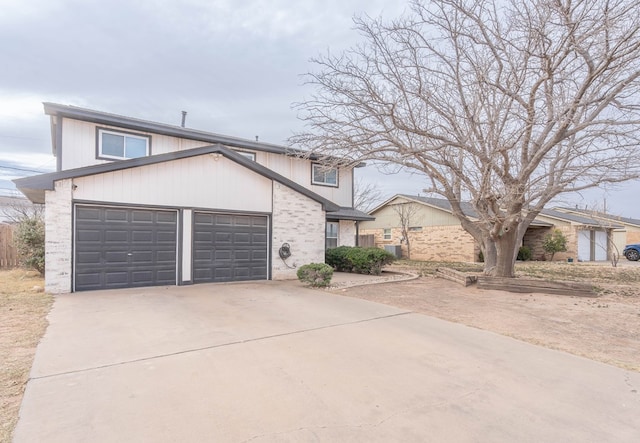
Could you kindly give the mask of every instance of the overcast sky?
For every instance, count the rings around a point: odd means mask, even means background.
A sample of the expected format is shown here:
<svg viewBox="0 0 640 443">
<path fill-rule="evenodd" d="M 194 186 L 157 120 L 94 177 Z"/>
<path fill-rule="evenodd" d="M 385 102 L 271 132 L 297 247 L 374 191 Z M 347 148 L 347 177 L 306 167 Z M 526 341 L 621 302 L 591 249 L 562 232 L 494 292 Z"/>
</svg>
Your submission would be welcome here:
<svg viewBox="0 0 640 443">
<path fill-rule="evenodd" d="M 280 144 L 303 127 L 291 105 L 304 99 L 310 93 L 300 75 L 313 69 L 308 59 L 326 51 L 338 52 L 357 43 L 359 37 L 353 29 L 352 16 L 365 14 L 393 18 L 406 8 L 406 2 L 383 0 L 191 0 L 168 1 L 130 0 L 0 0 L 0 144 L 0 195 L 13 185 L 7 180 L 32 173 L 24 170 L 52 171 L 56 164 L 51 152 L 49 119 L 43 112 L 42 101 L 79 106 L 179 126 L 182 110 L 187 111 L 187 127 L 228 135 Z M 580 195 L 565 196 L 560 204 L 602 206 L 605 197 L 612 213 L 640 219 L 637 191 L 640 183 L 636 182 L 615 190 L 597 190 Z M 369 166 L 356 172 L 365 182 L 376 181 L 386 197 L 398 193 L 418 194 L 425 185 L 418 177 L 405 174 L 382 175 Z"/>
</svg>

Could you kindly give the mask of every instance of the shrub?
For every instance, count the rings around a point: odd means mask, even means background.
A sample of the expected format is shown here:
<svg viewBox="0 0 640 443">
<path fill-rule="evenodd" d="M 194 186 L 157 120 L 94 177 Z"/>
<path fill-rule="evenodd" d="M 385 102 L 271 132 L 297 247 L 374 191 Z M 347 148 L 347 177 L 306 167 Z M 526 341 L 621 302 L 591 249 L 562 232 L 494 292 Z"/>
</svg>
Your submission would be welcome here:
<svg viewBox="0 0 640 443">
<path fill-rule="evenodd" d="M 384 265 L 391 263 L 395 260 L 395 256 L 385 250 L 373 247 L 369 248 L 353 247 L 343 246 L 331 249 L 326 252 L 326 263 L 340 272 L 349 272 L 365 274 L 380 275 Z"/>
<path fill-rule="evenodd" d="M 351 266 L 347 258 L 347 254 L 351 247 L 345 246 L 339 246 L 339 247 L 328 249 L 325 254 L 325 262 L 339 272 L 351 272 Z"/>
<path fill-rule="evenodd" d="M 532 252 L 530 248 L 527 246 L 523 246 L 519 248 L 519 249 L 517 257 L 517 260 L 526 261 L 531 260 L 532 256 Z"/>
<path fill-rule="evenodd" d="M 547 235 L 544 240 L 543 246 L 544 252 L 551 254 L 551 262 L 556 252 L 566 252 L 567 248 L 566 245 L 567 243 L 567 239 L 559 229 L 555 229 L 552 233 Z"/>
<path fill-rule="evenodd" d="M 44 275 L 45 269 L 45 231 L 44 222 L 41 216 L 35 216 L 31 217 L 26 217 L 19 221 L 17 225 L 16 233 L 14 241 L 16 245 L 17 251 L 22 265 L 37 270 L 40 274 Z"/>
<path fill-rule="evenodd" d="M 300 281 L 308 284 L 313 287 L 326 287 L 330 284 L 334 271 L 332 267 L 323 263 L 309 263 L 311 264 L 304 265 L 299 268 L 297 272 L 297 276 Z"/>
</svg>

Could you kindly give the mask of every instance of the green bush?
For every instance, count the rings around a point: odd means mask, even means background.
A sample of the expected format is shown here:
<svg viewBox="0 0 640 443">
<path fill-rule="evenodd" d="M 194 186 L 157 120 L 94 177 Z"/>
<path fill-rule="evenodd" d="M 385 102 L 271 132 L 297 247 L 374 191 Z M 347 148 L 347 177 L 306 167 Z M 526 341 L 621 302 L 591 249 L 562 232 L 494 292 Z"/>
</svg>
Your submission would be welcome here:
<svg viewBox="0 0 640 443">
<path fill-rule="evenodd" d="M 519 249 L 517 257 L 517 260 L 525 261 L 529 261 L 532 257 L 532 253 L 531 249 L 527 246 L 523 246 L 519 248 Z"/>
<path fill-rule="evenodd" d="M 308 284 L 313 287 L 326 287 L 330 284 L 334 271 L 332 267 L 323 263 L 309 263 L 311 264 L 304 265 L 299 268 L 297 272 L 297 276 L 300 281 Z"/>
<path fill-rule="evenodd" d="M 559 229 L 555 229 L 552 233 L 547 235 L 544 240 L 543 246 L 544 252 L 551 254 L 550 260 L 553 261 L 554 256 L 556 252 L 566 252 L 567 250 L 566 243 L 567 245 L 567 239 Z"/>
<path fill-rule="evenodd" d="M 337 271 L 340 272 L 351 272 L 351 265 L 347 259 L 347 255 L 351 247 L 345 246 L 339 246 L 339 247 L 328 249 L 325 253 L 325 263 L 332 267 Z"/>
<path fill-rule="evenodd" d="M 364 274 L 380 275 L 384 265 L 391 263 L 395 260 L 395 256 L 385 250 L 373 247 L 369 248 L 353 247 L 341 246 L 341 247 L 330 249 L 326 252 L 326 261 L 328 265 L 333 267 L 336 271 L 343 272 L 350 272 Z"/>
<path fill-rule="evenodd" d="M 44 275 L 45 269 L 45 231 L 44 222 L 41 216 L 34 216 L 32 217 L 26 217 L 19 221 L 16 231 L 14 241 L 22 265 L 37 270 L 40 274 Z"/>
</svg>

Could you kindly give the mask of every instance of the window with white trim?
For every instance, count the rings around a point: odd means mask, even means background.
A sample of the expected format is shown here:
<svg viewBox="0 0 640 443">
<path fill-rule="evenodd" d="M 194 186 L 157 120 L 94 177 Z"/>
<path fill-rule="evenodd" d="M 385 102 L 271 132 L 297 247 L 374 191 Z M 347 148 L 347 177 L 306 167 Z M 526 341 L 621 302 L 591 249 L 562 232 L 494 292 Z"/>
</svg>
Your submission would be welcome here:
<svg viewBox="0 0 640 443">
<path fill-rule="evenodd" d="M 110 159 L 130 159 L 148 156 L 150 152 L 150 136 L 126 133 L 103 129 L 98 129 L 98 157 Z"/>
<path fill-rule="evenodd" d="M 338 246 L 338 240 L 339 222 L 326 222 L 326 234 L 325 238 L 326 240 L 325 249 L 334 248 Z"/>
<path fill-rule="evenodd" d="M 312 166 L 312 184 L 338 187 L 338 169 L 334 167 L 330 167 L 323 165 L 314 163 Z"/>
<path fill-rule="evenodd" d="M 392 236 L 391 232 L 391 228 L 385 228 L 383 231 L 383 239 L 386 240 L 391 240 Z"/>
</svg>

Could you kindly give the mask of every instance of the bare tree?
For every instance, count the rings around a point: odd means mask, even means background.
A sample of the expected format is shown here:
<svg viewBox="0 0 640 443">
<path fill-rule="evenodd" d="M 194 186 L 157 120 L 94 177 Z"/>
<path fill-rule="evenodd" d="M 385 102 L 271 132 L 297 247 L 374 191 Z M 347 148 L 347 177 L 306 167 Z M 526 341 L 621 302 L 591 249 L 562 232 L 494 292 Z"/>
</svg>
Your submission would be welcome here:
<svg viewBox="0 0 640 443">
<path fill-rule="evenodd" d="M 22 198 L 7 198 L 4 206 L 0 210 L 5 220 L 11 224 L 18 224 L 24 220 L 35 219 L 44 220 L 44 205 L 31 203 L 27 200 Z"/>
<path fill-rule="evenodd" d="M 407 246 L 407 258 L 411 260 L 411 243 L 409 235 L 410 229 L 419 210 L 419 206 L 417 204 L 410 202 L 392 204 L 391 206 L 399 218 L 402 237 L 401 241 L 404 240 Z"/>
<path fill-rule="evenodd" d="M 383 200 L 382 196 L 382 192 L 377 184 L 378 183 L 364 183 L 361 178 L 356 178 L 354 185 L 354 208 L 362 211 L 367 212 Z"/>
<path fill-rule="evenodd" d="M 382 19 L 358 18 L 354 22 L 365 41 L 343 54 L 322 56 L 313 60 L 318 70 L 309 74 L 309 82 L 316 86 L 315 96 L 297 105 L 308 130 L 290 140 L 320 155 L 339 157 L 355 162 L 369 160 L 390 162 L 423 175 L 432 188 L 424 190 L 447 198 L 463 227 L 481 244 L 485 259 L 485 273 L 512 278 L 518 247 L 530 223 L 550 200 L 562 193 L 578 191 L 606 183 L 618 183 L 640 176 L 640 1 L 626 0 L 434 0 L 425 4 L 415 0 L 408 15 L 386 24 Z M 471 202 L 478 218 L 471 219 L 460 209 L 463 201 Z"/>
</svg>

